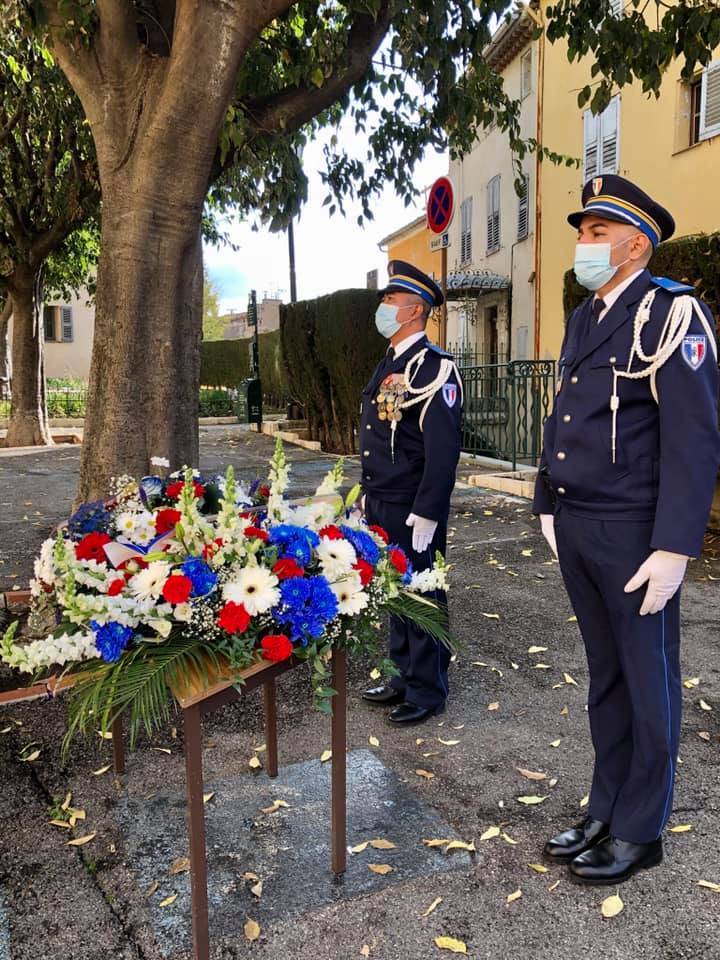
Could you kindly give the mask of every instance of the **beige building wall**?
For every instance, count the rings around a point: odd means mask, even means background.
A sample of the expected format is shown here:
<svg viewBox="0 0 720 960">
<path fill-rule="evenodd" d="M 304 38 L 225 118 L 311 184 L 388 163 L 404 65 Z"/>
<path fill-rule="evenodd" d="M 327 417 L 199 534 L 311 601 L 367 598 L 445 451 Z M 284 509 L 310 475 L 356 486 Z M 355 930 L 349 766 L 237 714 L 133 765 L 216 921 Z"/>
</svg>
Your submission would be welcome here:
<svg viewBox="0 0 720 960">
<path fill-rule="evenodd" d="M 89 377 L 94 329 L 94 304 L 88 304 L 89 296 L 87 290 L 83 290 L 66 302 L 55 300 L 43 305 L 42 322 L 44 333 L 48 334 L 54 339 L 45 338 L 44 350 L 45 356 L 45 372 L 47 378 L 71 378 L 87 381 Z M 11 343 L 12 341 L 12 319 L 9 326 Z M 63 324 L 63 312 L 65 319 Z"/>
</svg>

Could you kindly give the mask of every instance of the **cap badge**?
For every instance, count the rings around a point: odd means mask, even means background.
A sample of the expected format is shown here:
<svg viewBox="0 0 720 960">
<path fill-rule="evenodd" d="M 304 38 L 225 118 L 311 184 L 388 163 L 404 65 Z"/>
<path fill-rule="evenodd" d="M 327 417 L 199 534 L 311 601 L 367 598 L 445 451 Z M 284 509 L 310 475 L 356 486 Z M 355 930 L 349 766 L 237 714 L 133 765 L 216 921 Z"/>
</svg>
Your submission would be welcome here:
<svg viewBox="0 0 720 960">
<path fill-rule="evenodd" d="M 592 188 L 594 196 L 598 196 L 601 192 L 603 184 L 603 177 L 598 177 L 593 179 L 592 184 Z"/>
</svg>

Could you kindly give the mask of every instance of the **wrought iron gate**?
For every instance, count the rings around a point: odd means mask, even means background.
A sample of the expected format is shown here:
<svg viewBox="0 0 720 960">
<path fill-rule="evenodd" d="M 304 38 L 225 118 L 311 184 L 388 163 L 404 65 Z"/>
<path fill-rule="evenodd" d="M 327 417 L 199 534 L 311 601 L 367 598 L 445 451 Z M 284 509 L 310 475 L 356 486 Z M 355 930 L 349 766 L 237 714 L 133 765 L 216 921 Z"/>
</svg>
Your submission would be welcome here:
<svg viewBox="0 0 720 960">
<path fill-rule="evenodd" d="M 553 360 L 541 361 L 512 361 L 507 363 L 460 366 L 464 389 L 464 405 L 462 427 L 462 451 L 510 461 L 515 469 L 518 462 L 537 464 L 541 452 L 543 423 L 552 410 L 555 390 L 556 366 Z"/>
</svg>

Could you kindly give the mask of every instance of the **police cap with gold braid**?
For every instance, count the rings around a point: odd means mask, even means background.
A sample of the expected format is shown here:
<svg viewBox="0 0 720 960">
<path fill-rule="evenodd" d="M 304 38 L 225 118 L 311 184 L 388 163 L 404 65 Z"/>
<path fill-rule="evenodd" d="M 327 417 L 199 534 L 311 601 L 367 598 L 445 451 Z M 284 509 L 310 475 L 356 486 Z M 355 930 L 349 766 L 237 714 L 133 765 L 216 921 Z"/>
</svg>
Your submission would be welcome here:
<svg viewBox="0 0 720 960">
<path fill-rule="evenodd" d="M 654 247 L 671 237 L 675 229 L 674 219 L 668 211 L 632 182 L 618 175 L 607 175 L 593 178 L 586 183 L 582 195 L 583 209 L 568 216 L 568 222 L 577 229 L 584 217 L 595 215 L 601 218 L 629 224 L 634 226 L 648 237 Z"/>
<path fill-rule="evenodd" d="M 389 280 L 387 286 L 379 292 L 380 296 L 394 292 L 409 292 L 419 296 L 433 307 L 438 307 L 443 304 L 444 298 L 440 287 L 430 277 L 410 263 L 400 260 L 390 260 L 387 267 Z"/>
</svg>

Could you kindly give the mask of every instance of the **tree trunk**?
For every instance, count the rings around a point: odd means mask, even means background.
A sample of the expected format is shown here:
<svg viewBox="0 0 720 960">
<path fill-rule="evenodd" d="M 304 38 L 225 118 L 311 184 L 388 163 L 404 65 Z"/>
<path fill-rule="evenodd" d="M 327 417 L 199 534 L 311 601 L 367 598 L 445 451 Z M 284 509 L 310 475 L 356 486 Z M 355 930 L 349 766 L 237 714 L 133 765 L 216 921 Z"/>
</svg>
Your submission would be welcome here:
<svg viewBox="0 0 720 960">
<path fill-rule="evenodd" d="M 31 446 L 52 444 L 47 415 L 46 390 L 44 371 L 43 340 L 40 328 L 39 278 L 29 270 L 21 270 L 13 278 L 12 299 L 13 311 L 12 358 L 12 386 L 11 409 L 7 435 L 6 446 Z"/>
<path fill-rule="evenodd" d="M 10 376 L 11 369 L 9 347 L 9 322 L 12 315 L 12 300 L 9 294 L 8 294 L 0 311 L 0 400 L 9 398 Z"/>
<path fill-rule="evenodd" d="M 715 491 L 715 494 L 710 514 L 709 527 L 712 531 L 720 533 L 720 478 L 719 476 Z"/>
</svg>

